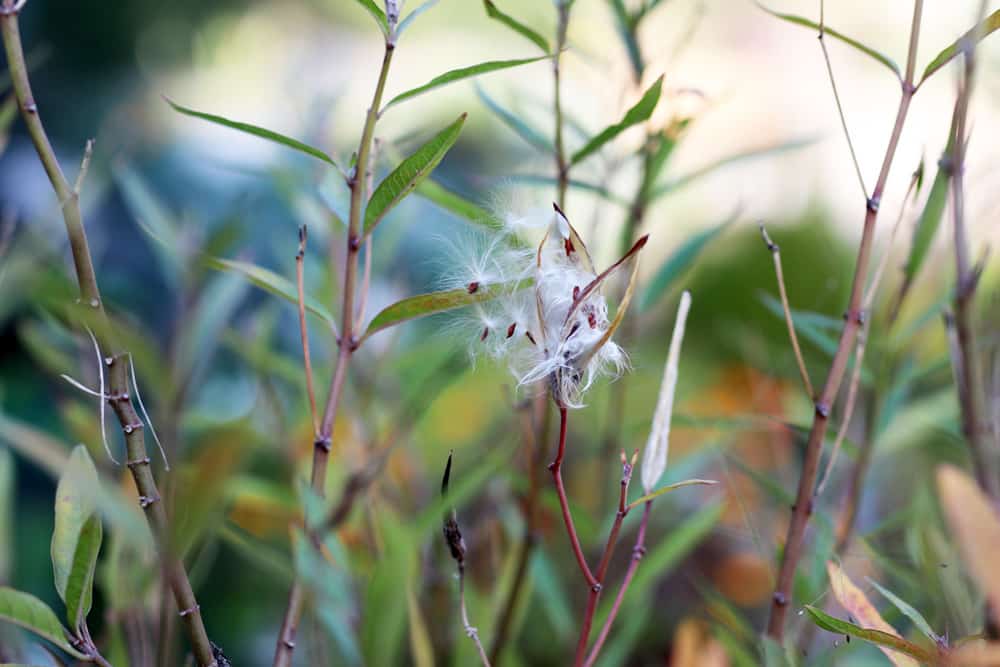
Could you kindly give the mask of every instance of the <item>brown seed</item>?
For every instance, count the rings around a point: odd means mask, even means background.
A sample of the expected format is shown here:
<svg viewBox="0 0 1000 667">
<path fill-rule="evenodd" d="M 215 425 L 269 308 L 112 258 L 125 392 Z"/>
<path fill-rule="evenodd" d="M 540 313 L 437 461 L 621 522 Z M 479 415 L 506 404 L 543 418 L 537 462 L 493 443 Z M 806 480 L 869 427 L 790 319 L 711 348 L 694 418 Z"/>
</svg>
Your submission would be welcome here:
<svg viewBox="0 0 1000 667">
<path fill-rule="evenodd" d="M 537 345 L 535 338 L 533 336 L 530 331 L 526 331 L 525 334 L 526 336 L 533 345 Z"/>
<path fill-rule="evenodd" d="M 469 294 L 474 294 L 479 290 L 480 284 L 478 281 L 471 281 L 467 286 L 467 290 Z"/>
<path fill-rule="evenodd" d="M 508 328 L 506 337 L 509 339 L 510 338 L 514 335 L 516 328 L 516 322 L 513 322 Z"/>
<path fill-rule="evenodd" d="M 486 340 L 488 336 L 489 332 L 489 328 L 488 327 L 484 327 L 483 331 L 480 337 L 481 342 Z"/>
</svg>

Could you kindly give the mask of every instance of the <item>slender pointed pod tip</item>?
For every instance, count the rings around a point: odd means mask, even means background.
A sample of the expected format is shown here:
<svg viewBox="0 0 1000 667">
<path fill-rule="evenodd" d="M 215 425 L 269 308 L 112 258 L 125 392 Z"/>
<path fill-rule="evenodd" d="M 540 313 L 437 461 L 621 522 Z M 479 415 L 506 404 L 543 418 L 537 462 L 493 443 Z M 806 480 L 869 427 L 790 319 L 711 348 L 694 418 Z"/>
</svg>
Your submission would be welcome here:
<svg viewBox="0 0 1000 667">
<path fill-rule="evenodd" d="M 447 492 L 449 484 L 453 457 L 453 450 L 450 449 L 441 485 L 441 492 L 442 496 L 445 496 Z"/>
</svg>

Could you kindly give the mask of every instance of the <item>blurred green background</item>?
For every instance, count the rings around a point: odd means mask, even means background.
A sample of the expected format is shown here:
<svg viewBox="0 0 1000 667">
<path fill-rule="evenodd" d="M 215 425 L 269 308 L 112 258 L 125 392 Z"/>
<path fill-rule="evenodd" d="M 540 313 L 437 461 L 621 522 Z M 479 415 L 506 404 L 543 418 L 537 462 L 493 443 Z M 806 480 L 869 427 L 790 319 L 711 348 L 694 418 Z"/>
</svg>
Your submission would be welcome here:
<svg viewBox="0 0 1000 667">
<path fill-rule="evenodd" d="M 291 528 L 298 520 L 312 447 L 295 306 L 203 263 L 204 254 L 254 262 L 294 280 L 298 225 L 309 225 L 306 290 L 336 312 L 347 191 L 335 173 L 283 148 L 173 113 L 163 99 L 274 129 L 324 148 L 346 163 L 356 143 L 381 56 L 380 34 L 356 3 L 339 0 L 77 3 L 30 0 L 21 19 L 36 100 L 55 149 L 72 180 L 88 137 L 97 145 L 83 193 L 84 213 L 102 291 L 134 354 L 140 387 L 174 471 L 163 482 L 171 495 L 176 527 L 211 636 L 237 665 L 269 665 L 292 573 Z M 568 490 L 587 553 L 597 554 L 611 520 L 620 471 L 617 450 L 644 446 L 679 295 L 686 288 L 694 295 L 680 376 L 668 481 L 707 476 L 721 484 L 678 491 L 655 503 L 648 555 L 600 664 L 689 664 L 681 646 L 723 646 L 731 664 L 754 664 L 812 407 L 799 388 L 769 255 L 756 228 L 762 219 L 781 248 L 788 288 L 814 383 L 820 385 L 835 346 L 864 210 L 815 36 L 737 0 L 664 0 L 645 18 L 639 35 L 651 75 L 636 87 L 607 1 L 576 0 L 563 64 L 570 148 L 615 120 L 660 73 L 665 91 L 648 127 L 677 141 L 641 230 L 652 236 L 642 261 L 639 303 L 618 339 L 631 356 L 632 372 L 592 390 L 569 423 Z M 422 664 L 474 664 L 456 614 L 453 567 L 439 536 L 437 489 L 448 451 L 455 450 L 455 480 L 471 480 L 457 512 L 470 549 L 470 613 L 487 643 L 512 578 L 523 530 L 520 504 L 531 460 L 521 438 L 522 400 L 503 366 L 469 358 L 477 336 L 447 313 L 381 333 L 359 352 L 336 427 L 327 494 L 336 501 L 351 473 L 384 459 L 384 466 L 323 558 L 294 558 L 314 579 L 316 608 L 303 623 L 296 664 Z M 948 218 L 896 324 L 886 323 L 927 188 L 900 214 L 907 182 L 922 158 L 930 175 L 946 140 L 955 79 L 951 66 L 923 89 L 902 140 L 883 206 L 875 257 L 888 253 L 859 400 L 840 464 L 820 502 L 796 602 L 826 604 L 825 570 L 851 464 L 863 440 L 876 451 L 853 542 L 840 556 L 851 573 L 878 579 L 919 608 L 939 631 L 960 635 L 977 629 L 977 602 L 937 516 L 931 480 L 935 461 L 965 459 L 941 313 L 953 278 Z M 0 581 L 57 604 L 48 556 L 55 480 L 72 444 L 85 443 L 106 476 L 131 492 L 131 481 L 102 451 L 96 402 L 58 378 L 63 373 L 96 387 L 92 348 L 66 325 L 59 306 L 75 294 L 65 235 L 52 192 L 19 120 L 3 127 L 0 172 L 0 465 Z M 499 214 L 553 201 L 552 160 L 512 131 L 490 107 L 499 105 L 546 136 L 551 136 L 551 65 L 541 62 L 449 86 L 388 112 L 378 126 L 380 175 L 461 110 L 469 113 L 467 128 L 434 175 L 434 181 Z M 586 593 L 572 560 L 547 476 L 543 476 L 543 528 L 503 665 L 563 664 L 573 642 Z M 536 56 L 531 44 L 487 18 L 479 1 L 441 0 L 417 19 L 400 41 L 387 93 L 404 91 L 444 71 L 484 60 Z M 444 240 L 465 235 L 468 223 L 416 195 L 395 210 L 376 235 L 369 315 L 405 296 L 435 289 L 450 269 Z M 161 593 L 154 560 L 123 538 L 105 542 L 93 628 L 137 664 L 154 664 L 155 645 L 136 645 L 135 636 L 157 636 Z M 642 129 L 633 128 L 573 174 L 592 188 L 571 188 L 565 209 L 601 267 L 614 260 L 637 178 Z M 870 188 L 891 126 L 899 86 L 878 65 L 837 42 L 830 51 L 859 161 Z M 974 252 L 998 242 L 996 173 L 1000 44 L 987 40 L 979 51 L 981 65 L 966 183 Z M 828 22 L 903 61 L 911 4 L 851 1 L 826 8 Z M 919 54 L 923 63 L 970 25 L 977 2 L 928 2 Z M 812 664 L 883 664 L 878 650 L 810 630 L 795 616 Z M 997 351 L 997 272 L 991 266 L 984 277 L 979 315 L 989 360 Z M 555 28 L 552 3 L 510 0 L 501 6 L 549 37 Z M 328 328 L 310 321 L 317 386 L 324 399 L 334 347 Z M 627 563 L 637 517 L 630 517 L 610 575 L 617 582 Z M 43 665 L 46 658 L 0 627 L 0 643 Z M 775 9 L 814 16 L 816 2 L 774 0 Z M 667 265 L 678 268 L 664 289 L 651 289 Z M 888 231 L 899 214 L 901 231 L 890 248 Z M 905 634 L 909 621 L 886 612 Z"/>
</svg>

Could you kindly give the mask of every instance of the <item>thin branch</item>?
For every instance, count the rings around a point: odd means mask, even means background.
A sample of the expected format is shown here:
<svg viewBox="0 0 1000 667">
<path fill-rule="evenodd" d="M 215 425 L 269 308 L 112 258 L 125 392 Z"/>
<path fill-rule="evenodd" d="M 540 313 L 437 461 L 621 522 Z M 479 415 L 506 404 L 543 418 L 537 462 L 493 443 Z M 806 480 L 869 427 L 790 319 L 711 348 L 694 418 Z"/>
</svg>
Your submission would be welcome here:
<svg viewBox="0 0 1000 667">
<path fill-rule="evenodd" d="M 759 227 L 763 239 L 772 256 L 782 305 L 789 335 L 801 378 L 808 397 L 815 400 L 815 393 L 804 360 L 798 340 L 786 291 L 779 246 L 770 239 L 762 222 Z"/>
<path fill-rule="evenodd" d="M 816 492 L 817 497 L 825 489 L 835 465 L 853 415 L 858 390 L 861 378 L 870 322 L 870 315 L 859 328 L 854 356 L 854 368 L 848 387 L 844 410 L 827 465 Z M 919 176 L 919 170 L 914 172 L 884 252 L 863 300 L 862 311 L 870 313 L 873 302 L 890 257 L 893 245 L 911 197 L 914 193 Z"/>
<path fill-rule="evenodd" d="M 820 19 L 818 39 L 820 44 L 840 121 L 847 143 L 860 188 L 865 199 L 869 198 L 860 166 L 847 124 L 828 51 L 825 38 L 825 15 L 824 0 L 820 0 Z"/>
<path fill-rule="evenodd" d="M 812 512 L 815 485 L 831 408 L 839 390 L 858 331 L 864 319 L 861 308 L 880 203 L 914 92 L 913 75 L 924 0 L 915 0 L 905 78 L 893 127 L 875 186 L 867 200 L 864 224 L 855 267 L 846 319 L 823 389 L 816 401 L 813 421 L 808 438 L 795 502 L 784 545 L 781 567 L 773 596 L 767 634 L 779 642 L 783 640 L 785 620 L 791 600 L 792 585 L 798 562 L 802 555 L 806 528 Z"/>
<path fill-rule="evenodd" d="M 4 0 L 0 14 L 0 27 L 12 83 L 24 122 L 61 207 L 73 258 L 80 294 L 80 303 L 97 322 L 95 337 L 102 364 L 107 366 L 109 400 L 123 430 L 127 455 L 126 461 L 138 491 L 141 506 L 150 525 L 153 535 L 161 541 L 161 556 L 176 603 L 181 612 L 196 662 L 201 667 L 213 667 L 217 665 L 199 608 L 182 562 L 162 546 L 162 541 L 169 532 L 169 520 L 158 491 L 150 466 L 143 433 L 143 425 L 133 406 L 129 392 L 128 371 L 124 362 L 126 352 L 121 349 L 113 335 L 113 329 L 103 308 L 77 196 L 64 175 L 41 121 L 39 112 L 32 93 L 20 36 L 17 13 L 25 3 Z M 100 394 L 106 393 L 102 385 Z"/>
<path fill-rule="evenodd" d="M 596 661 L 610 632 L 611 627 L 619 612 L 629 586 L 646 551 L 645 546 L 645 537 L 650 515 L 652 501 L 648 501 L 645 505 L 630 563 L 614 601 L 611 609 L 585 662 L 583 667 L 592 667 Z"/>
<path fill-rule="evenodd" d="M 565 453 L 567 422 L 567 408 L 559 404 L 560 424 L 559 444 L 556 457 L 548 467 L 553 477 L 559 501 L 563 519 L 575 558 L 588 586 L 592 588 L 600 585 L 586 562 L 573 521 L 566 493 L 561 474 L 561 468 Z"/>
<path fill-rule="evenodd" d="M 617 511 L 595 577 L 598 585 L 591 587 L 577 645 L 574 664 L 578 666 L 583 664 L 593 620 L 610 562 L 616 547 L 621 526 L 631 507 L 627 503 L 628 489 L 634 467 L 638 457 L 637 449 L 630 460 L 626 457 L 625 452 L 621 452 L 622 473 Z"/>
<path fill-rule="evenodd" d="M 95 140 L 90 138 L 86 143 L 84 153 L 79 171 L 73 188 L 74 196 L 79 197 L 82 190 L 82 185 L 88 172 L 92 157 Z"/>
<path fill-rule="evenodd" d="M 556 0 L 557 10 L 557 19 L 556 36 L 553 63 L 554 85 L 554 98 L 555 138 L 554 143 L 557 178 L 557 201 L 560 207 L 565 207 L 566 192 L 569 184 L 569 172 L 570 166 L 566 156 L 563 135 L 563 128 L 564 124 L 561 95 L 561 60 L 566 44 L 570 10 L 572 0 Z"/>
<path fill-rule="evenodd" d="M 349 365 L 358 343 L 355 337 L 355 293 L 357 288 L 358 256 L 362 240 L 361 224 L 364 205 L 364 178 L 368 165 L 376 122 L 395 47 L 391 41 L 387 41 L 372 101 L 367 112 L 354 168 L 348 178 L 350 193 L 350 204 L 344 273 L 342 309 L 342 334 L 339 340 L 339 352 L 320 426 L 314 445 L 311 478 L 311 486 L 321 497 L 325 491 L 329 455 L 332 445 L 331 438 Z M 273 667 L 290 667 L 295 645 L 295 637 L 306 594 L 300 581 L 297 577 L 290 592 L 288 604 L 277 639 Z"/>
<path fill-rule="evenodd" d="M 458 570 L 460 597 L 460 605 L 463 628 L 466 634 L 474 643 L 477 649 L 480 660 L 485 667 L 492 667 L 479 637 L 477 628 L 473 627 L 470 622 L 468 616 L 465 595 L 465 585 L 464 566 L 459 565 Z"/>
<path fill-rule="evenodd" d="M 296 256 L 296 278 L 300 335 L 304 364 L 307 391 L 312 419 L 314 436 L 318 438 L 319 434 L 319 419 L 315 393 L 306 315 L 304 281 L 304 262 L 307 240 L 307 227 L 303 224 L 299 229 L 299 244 Z"/>
</svg>

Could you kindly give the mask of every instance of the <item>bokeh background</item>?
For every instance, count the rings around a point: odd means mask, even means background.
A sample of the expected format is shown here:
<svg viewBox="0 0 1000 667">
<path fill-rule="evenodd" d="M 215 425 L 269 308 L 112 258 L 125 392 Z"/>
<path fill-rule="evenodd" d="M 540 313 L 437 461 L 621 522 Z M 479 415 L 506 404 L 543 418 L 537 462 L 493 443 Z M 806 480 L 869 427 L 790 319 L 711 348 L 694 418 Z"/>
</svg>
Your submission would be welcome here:
<svg viewBox="0 0 1000 667">
<path fill-rule="evenodd" d="M 91 136 L 97 144 L 82 199 L 101 286 L 134 349 L 140 386 L 175 470 L 170 479 L 178 527 L 210 632 L 238 665 L 269 665 L 294 560 L 288 544 L 310 458 L 311 437 L 294 305 L 204 265 L 202 253 L 252 261 L 293 278 L 298 225 L 308 224 L 307 291 L 333 308 L 347 191 L 334 172 L 287 149 L 174 113 L 164 99 L 300 137 L 347 162 L 356 143 L 381 56 L 381 39 L 368 14 L 347 0 L 76 3 L 30 0 L 21 20 L 38 107 L 64 167 L 72 175 Z M 642 228 L 652 236 L 641 263 L 644 285 L 695 235 L 728 222 L 665 290 L 644 296 L 621 340 L 633 362 L 627 378 L 595 388 L 570 423 L 569 492 L 584 541 L 595 554 L 610 522 L 618 477 L 617 450 L 643 446 L 680 290 L 693 291 L 668 478 L 716 478 L 718 487 L 683 489 L 655 504 L 650 558 L 610 643 L 605 664 L 692 664 L 722 646 L 732 664 L 754 664 L 755 638 L 763 624 L 811 407 L 800 388 L 780 311 L 771 260 L 756 231 L 761 219 L 779 244 L 814 383 L 823 379 L 845 301 L 865 208 L 814 32 L 777 20 L 748 1 L 663 0 L 639 32 L 650 76 L 636 87 L 607 1 L 576 0 L 563 64 L 570 147 L 617 119 L 661 73 L 665 91 L 649 126 L 669 130 L 688 118 Z M 433 505 L 445 457 L 454 449 L 456 473 L 483 477 L 458 513 L 471 549 L 472 614 L 487 641 L 513 570 L 523 522 L 518 506 L 530 460 L 520 443 L 518 394 L 503 367 L 468 356 L 477 334 L 447 314 L 381 334 L 358 356 L 337 430 L 328 495 L 338 498 L 347 476 L 388 452 L 384 468 L 338 536 L 345 558 L 322 578 L 333 590 L 316 594 L 333 612 L 307 616 L 299 664 L 347 664 L 353 641 L 370 664 L 416 664 L 428 645 L 437 664 L 472 664 L 456 615 L 452 573 L 436 524 L 421 538 L 395 544 L 415 557 L 390 586 L 369 586 L 391 559 L 393 526 L 417 521 Z M 823 498 L 816 543 L 835 529 L 848 470 L 862 439 L 876 442 L 856 540 L 840 557 L 852 574 L 877 578 L 920 607 L 940 632 L 962 633 L 976 628 L 975 600 L 939 522 L 930 483 L 934 461 L 964 459 L 941 312 L 954 280 L 948 215 L 896 325 L 884 324 L 928 186 L 904 212 L 898 237 L 888 244 L 911 174 L 922 161 L 931 175 L 946 139 L 957 74 L 952 64 L 920 90 L 906 126 L 884 200 L 876 255 L 890 254 L 859 403 L 842 460 Z M 109 478 L 132 484 L 102 451 L 95 402 L 58 378 L 62 372 L 96 386 L 88 346 L 55 314 L 73 276 L 58 207 L 21 123 L 3 126 L 0 189 L 4 249 L 0 271 L 0 580 L 57 604 L 48 556 L 55 477 L 72 444 L 84 442 Z M 547 205 L 554 197 L 552 160 L 512 132 L 489 107 L 498 103 L 546 135 L 551 133 L 551 66 L 541 62 L 455 84 L 387 112 L 379 124 L 379 174 L 462 110 L 470 114 L 462 136 L 433 177 L 439 183 L 499 213 Z M 392 96 L 456 66 L 535 55 L 532 44 L 487 17 L 480 2 L 440 0 L 402 36 L 386 92 Z M 504 664 L 560 664 L 573 642 L 585 594 L 549 494 L 542 533 Z M 370 314 L 404 296 L 436 288 L 452 269 L 444 240 L 461 237 L 467 224 L 420 197 L 409 198 L 376 235 Z M 604 192 L 570 188 L 566 210 L 601 266 L 615 258 L 628 202 L 636 189 L 643 128 L 633 128 L 573 174 Z M 974 256 L 999 242 L 997 186 L 1000 38 L 982 44 L 967 169 L 967 207 Z M 838 42 L 829 41 L 832 64 L 864 179 L 872 187 L 891 127 L 900 88 L 885 68 Z M 152 665 L 153 648 L 128 642 L 143 627 L 156 636 L 160 593 L 153 563 L 125 547 L 106 546 L 95 618 L 101 633 Z M 829 2 L 827 22 L 903 62 L 910 25 L 910 2 Z M 924 63 L 973 23 L 978 2 L 927 2 L 917 62 Z M 827 635 L 803 639 L 816 664 L 882 664 L 880 652 Z M 996 263 L 984 276 L 979 316 L 990 356 L 997 347 Z M 501 6 L 547 36 L 555 29 L 551 2 L 507 0 Z M 798 590 L 802 601 L 826 604 L 821 545 Z M 318 387 L 326 387 L 333 345 L 319 320 L 311 324 Z M 816 18 L 817 2 L 773 0 L 772 8 Z M 611 572 L 615 582 L 625 567 L 635 525 L 631 518 Z M 375 660 L 367 649 L 380 642 L 392 645 Z"/>
</svg>

